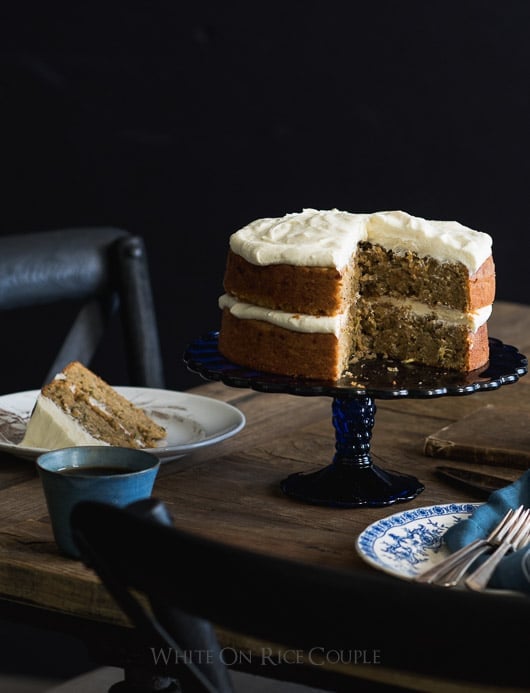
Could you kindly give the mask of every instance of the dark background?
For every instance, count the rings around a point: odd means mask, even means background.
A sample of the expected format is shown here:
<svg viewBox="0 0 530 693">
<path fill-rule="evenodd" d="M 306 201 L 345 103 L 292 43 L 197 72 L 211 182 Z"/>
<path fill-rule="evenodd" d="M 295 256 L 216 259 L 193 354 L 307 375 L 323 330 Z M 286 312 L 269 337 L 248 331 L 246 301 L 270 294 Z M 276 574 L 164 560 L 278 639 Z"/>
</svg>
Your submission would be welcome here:
<svg viewBox="0 0 530 693">
<path fill-rule="evenodd" d="M 224 2 L 220 0 L 106 2 L 74 0 L 62 3 L 18 0 L 0 6 L 0 234 L 24 233 L 67 226 L 115 225 L 143 235 L 148 250 L 168 388 L 182 389 L 200 382 L 183 367 L 182 353 L 189 340 L 219 325 L 218 304 L 229 234 L 257 217 L 281 215 L 308 207 L 365 212 L 395 208 L 433 219 L 453 219 L 493 235 L 499 298 L 530 304 L 530 284 L 527 279 L 530 142 L 530 3 L 526 0 L 421 0 Z M 60 338 L 64 314 L 39 310 L 1 316 L 0 345 L 0 394 L 39 387 L 49 364 L 48 338 Z M 61 664 L 76 669 L 78 662 L 65 643 L 37 637 L 41 659 L 10 649 L 28 636 L 9 627 L 2 643 L 2 667 L 53 669 L 58 660 L 48 655 L 54 647 L 67 655 Z M 127 384 L 118 350 L 112 343 L 97 370 L 113 384 Z"/>
<path fill-rule="evenodd" d="M 219 324 L 218 300 L 229 234 L 257 217 L 280 215 L 307 207 L 338 208 L 355 212 L 397 209 L 428 218 L 453 219 L 493 235 L 499 298 L 530 303 L 527 278 L 530 117 L 530 2 L 509 0 L 326 2 L 293 0 L 262 2 L 170 1 L 90 2 L 22 2 L 0 9 L 1 164 L 3 171 L 0 232 L 4 234 L 70 226 L 111 224 L 143 235 L 148 249 L 168 387 L 178 389 L 198 384 L 198 377 L 187 372 L 181 358 L 187 342 Z M 36 315 L 3 317 L 2 362 L 15 364 L 0 374 L 1 393 L 40 386 L 44 367 L 36 365 L 51 323 L 58 332 L 63 317 L 55 312 L 45 323 L 41 310 Z M 124 372 L 118 360 L 100 366 L 114 384 L 124 383 Z"/>
</svg>

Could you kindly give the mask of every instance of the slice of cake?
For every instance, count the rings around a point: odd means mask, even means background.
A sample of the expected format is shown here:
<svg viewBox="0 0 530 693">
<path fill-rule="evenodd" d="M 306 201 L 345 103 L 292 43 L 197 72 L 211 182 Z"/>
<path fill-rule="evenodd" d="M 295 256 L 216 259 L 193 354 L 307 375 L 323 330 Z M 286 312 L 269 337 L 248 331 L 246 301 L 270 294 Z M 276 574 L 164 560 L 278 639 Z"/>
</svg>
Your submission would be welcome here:
<svg viewBox="0 0 530 693">
<path fill-rule="evenodd" d="M 419 363 L 437 368 L 467 372 L 485 365 L 489 357 L 487 325 L 496 289 L 491 237 L 455 222 L 430 221 L 399 211 L 357 214 L 336 210 L 305 209 L 300 213 L 288 214 L 282 217 L 258 219 L 231 235 L 224 279 L 225 294 L 219 299 L 222 317 L 218 349 L 227 359 L 246 367 L 292 376 L 337 380 L 355 360 L 378 357 Z"/>
<path fill-rule="evenodd" d="M 165 429 L 99 377 L 79 362 L 71 362 L 49 383 L 42 388 L 31 415 L 21 446 L 46 449 L 53 449 L 81 445 L 106 445 L 135 448 L 154 448 L 166 435 Z"/>
</svg>

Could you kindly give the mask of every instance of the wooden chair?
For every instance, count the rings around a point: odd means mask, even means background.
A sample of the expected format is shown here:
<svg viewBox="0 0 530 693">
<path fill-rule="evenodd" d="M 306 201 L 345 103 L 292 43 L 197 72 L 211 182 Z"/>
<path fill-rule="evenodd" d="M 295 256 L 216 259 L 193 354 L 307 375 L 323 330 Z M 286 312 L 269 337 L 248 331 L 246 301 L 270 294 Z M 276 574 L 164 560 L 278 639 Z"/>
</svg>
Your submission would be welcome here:
<svg viewBox="0 0 530 693">
<path fill-rule="evenodd" d="M 423 690 L 420 685 L 450 686 L 448 690 L 467 690 L 466 685 L 512 687 L 527 691 L 530 679 L 526 657 L 526 639 L 514 633 L 523 632 L 530 617 L 530 602 L 521 595 L 473 593 L 418 584 L 371 572 L 351 573 L 291 562 L 207 540 L 157 521 L 164 513 L 164 506 L 153 498 L 120 509 L 98 503 L 80 503 L 73 512 L 72 526 L 85 563 L 93 569 L 148 642 L 175 653 L 193 649 L 186 640 L 186 623 L 179 618 L 181 612 L 232 631 L 295 651 L 344 653 L 344 657 L 360 656 L 358 673 L 369 663 L 379 685 L 367 678 L 328 674 L 318 664 L 312 667 L 311 683 L 327 690 Z M 210 644 L 214 666 L 210 667 L 191 662 L 187 668 L 159 668 L 159 674 L 182 677 L 183 691 L 228 691 L 216 655 L 218 645 L 210 631 Z M 143 609 L 132 593 L 139 591 L 149 598 L 154 615 Z M 300 674 L 305 668 L 290 666 L 288 674 Z M 408 688 L 403 681 L 415 683 Z"/>
<path fill-rule="evenodd" d="M 2 324 L 3 352 L 14 355 L 14 359 L 2 358 L 1 385 L 4 392 L 11 392 L 10 381 L 18 391 L 38 387 L 47 382 L 70 361 L 78 360 L 90 367 L 104 354 L 108 364 L 109 382 L 140 387 L 163 388 L 165 384 L 162 358 L 146 249 L 143 239 L 123 229 L 110 227 L 86 227 L 5 235 L 0 237 L 0 307 Z M 28 647 L 28 641 L 38 643 L 40 651 L 52 657 L 51 642 L 68 645 L 79 640 L 66 624 L 55 626 L 48 615 L 33 624 L 33 616 L 26 621 L 18 606 L 16 616 L 3 604 L 1 626 L 7 631 L 11 622 L 23 624 L 22 635 L 10 637 L 14 657 L 25 670 L 24 653 Z M 70 672 L 70 662 L 59 662 L 56 668 Z M 114 365 L 121 376 L 129 381 L 121 383 L 114 375 Z M 35 661 L 33 673 L 36 677 L 43 667 Z M 84 666 L 84 658 L 79 654 L 77 665 Z M 13 324 L 21 329 L 10 331 L 8 326 Z M 54 632 L 54 638 L 45 639 L 49 632 Z"/>
<path fill-rule="evenodd" d="M 113 315 L 117 313 L 121 315 L 126 362 L 131 386 L 164 387 L 164 379 L 161 353 L 145 246 L 142 238 L 121 229 L 109 227 L 89 227 L 0 236 L 0 310 L 5 311 L 55 304 L 75 304 L 79 310 L 52 363 L 42 375 L 42 384 L 48 381 L 71 360 L 79 360 L 89 367 Z M 45 325 L 36 340 L 37 347 L 45 338 Z"/>
</svg>

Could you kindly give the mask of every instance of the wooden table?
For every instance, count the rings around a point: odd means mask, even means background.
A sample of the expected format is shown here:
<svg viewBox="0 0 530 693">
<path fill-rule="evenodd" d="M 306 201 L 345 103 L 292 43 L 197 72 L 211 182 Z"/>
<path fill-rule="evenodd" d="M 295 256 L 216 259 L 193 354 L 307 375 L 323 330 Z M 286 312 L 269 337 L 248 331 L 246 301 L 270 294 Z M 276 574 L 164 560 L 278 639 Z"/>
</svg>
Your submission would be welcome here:
<svg viewBox="0 0 530 693">
<path fill-rule="evenodd" d="M 425 436 L 488 404 L 517 408 L 530 414 L 530 377 L 522 377 L 517 383 L 474 395 L 410 400 L 378 400 L 372 447 L 373 460 L 384 468 L 415 474 L 425 485 L 425 490 L 412 501 L 383 508 L 337 509 L 307 505 L 288 498 L 281 493 L 278 483 L 290 473 L 321 468 L 333 459 L 335 438 L 331 422 L 331 398 L 256 393 L 252 390 L 231 388 L 219 383 L 203 383 L 198 376 L 198 387 L 190 391 L 228 402 L 245 412 L 247 426 L 237 435 L 218 444 L 200 449 L 185 458 L 162 465 L 153 493 L 168 505 L 176 525 L 208 537 L 303 562 L 354 571 L 375 571 L 357 555 L 354 545 L 357 534 L 373 521 L 401 510 L 451 501 L 460 502 L 477 500 L 475 495 L 445 484 L 433 472 L 437 461 L 423 454 Z M 5 605 L 26 606 L 26 613 L 42 610 L 86 623 L 88 629 L 99 623 L 120 628 L 128 625 L 94 575 L 80 563 L 60 556 L 54 544 L 44 498 L 34 463 L 2 455 L 0 469 L 0 593 Z M 498 301 L 491 319 L 490 335 L 516 346 L 523 354 L 530 354 L 530 307 Z M 522 471 L 505 468 L 501 472 L 509 479 L 516 479 Z M 492 467 L 472 465 L 487 470 Z"/>
</svg>

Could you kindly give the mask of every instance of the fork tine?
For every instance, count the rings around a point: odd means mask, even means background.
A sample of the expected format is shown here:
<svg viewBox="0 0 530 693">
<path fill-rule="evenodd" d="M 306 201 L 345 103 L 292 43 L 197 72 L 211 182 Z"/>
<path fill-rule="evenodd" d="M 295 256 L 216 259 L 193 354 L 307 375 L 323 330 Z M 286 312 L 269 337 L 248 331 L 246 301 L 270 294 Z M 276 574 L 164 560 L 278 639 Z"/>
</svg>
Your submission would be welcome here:
<svg viewBox="0 0 530 693">
<path fill-rule="evenodd" d="M 516 510 L 511 509 L 507 512 L 500 522 L 496 525 L 487 537 L 487 541 L 490 542 L 496 538 L 504 536 L 517 521 L 521 514 L 524 506 L 520 505 Z"/>
<path fill-rule="evenodd" d="M 525 547 L 530 541 L 530 524 L 527 528 L 526 532 L 521 538 L 518 542 L 518 543 L 516 548 L 519 549 Z"/>
<path fill-rule="evenodd" d="M 519 517 L 524 506 L 521 506 L 514 511 L 510 510 L 501 521 L 491 532 L 485 541 L 474 548 L 453 567 L 439 575 L 431 582 L 440 586 L 447 587 L 452 587 L 457 585 L 475 562 L 477 558 L 501 543 L 504 537 Z"/>
<path fill-rule="evenodd" d="M 490 548 L 500 533 L 503 536 L 520 516 L 523 510 L 524 506 L 520 505 L 516 510 L 509 509 L 502 519 L 493 529 L 487 537 L 474 540 L 473 542 L 460 548 L 442 561 L 426 571 L 415 577 L 415 581 L 420 582 L 431 583 L 435 582 L 464 562 L 469 562 L 466 568 L 482 553 Z"/>
<path fill-rule="evenodd" d="M 495 569 L 506 553 L 511 550 L 518 548 L 518 544 L 528 533 L 530 529 L 530 509 L 527 509 L 519 518 L 500 545 L 496 549 L 473 573 L 466 578 L 465 585 L 469 588 L 475 590 L 481 590 L 486 587 Z"/>
<path fill-rule="evenodd" d="M 530 539 L 530 508 L 525 521 L 522 525 L 512 543 L 513 547 L 513 551 L 523 547 L 527 544 Z"/>
<path fill-rule="evenodd" d="M 521 531 L 525 529 L 527 523 L 530 516 L 530 508 L 524 511 L 504 534 L 504 541 L 512 543 L 519 535 Z"/>
</svg>

